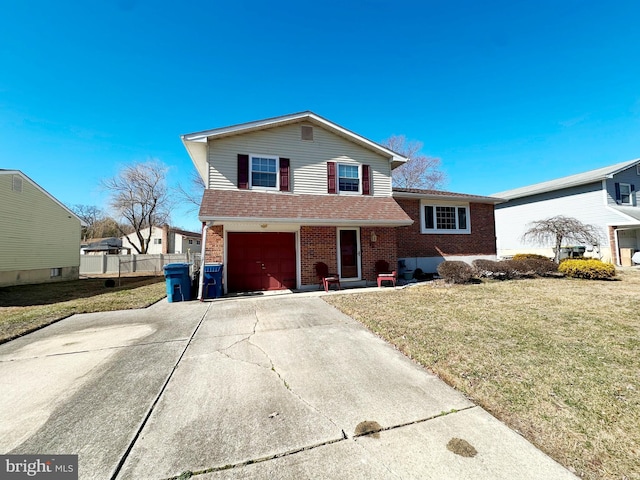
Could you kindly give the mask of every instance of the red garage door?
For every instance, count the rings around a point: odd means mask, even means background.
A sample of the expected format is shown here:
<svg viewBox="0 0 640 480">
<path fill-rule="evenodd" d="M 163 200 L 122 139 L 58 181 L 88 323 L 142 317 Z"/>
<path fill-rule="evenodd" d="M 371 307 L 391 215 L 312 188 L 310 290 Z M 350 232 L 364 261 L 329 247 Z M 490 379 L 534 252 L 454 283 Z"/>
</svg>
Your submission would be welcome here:
<svg viewBox="0 0 640 480">
<path fill-rule="evenodd" d="M 228 232 L 227 273 L 228 291 L 233 292 L 259 291 L 289 289 L 296 287 L 296 258 L 295 233 L 236 233 Z"/>
</svg>

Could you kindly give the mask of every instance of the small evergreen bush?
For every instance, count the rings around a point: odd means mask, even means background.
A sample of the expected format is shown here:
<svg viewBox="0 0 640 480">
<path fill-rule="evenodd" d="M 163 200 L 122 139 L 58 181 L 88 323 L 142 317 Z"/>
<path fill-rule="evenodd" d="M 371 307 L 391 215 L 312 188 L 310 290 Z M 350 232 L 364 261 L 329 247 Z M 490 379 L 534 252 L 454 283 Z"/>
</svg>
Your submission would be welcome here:
<svg viewBox="0 0 640 480">
<path fill-rule="evenodd" d="M 444 261 L 438 265 L 437 270 L 439 275 L 446 281 L 450 283 L 469 283 L 474 275 L 473 268 L 468 264 L 462 261 Z"/>
<path fill-rule="evenodd" d="M 616 273 L 615 266 L 609 263 L 605 263 L 596 259 L 568 259 L 561 262 L 558 268 L 558 271 L 569 277 L 588 279 L 609 279 L 615 277 Z"/>
</svg>

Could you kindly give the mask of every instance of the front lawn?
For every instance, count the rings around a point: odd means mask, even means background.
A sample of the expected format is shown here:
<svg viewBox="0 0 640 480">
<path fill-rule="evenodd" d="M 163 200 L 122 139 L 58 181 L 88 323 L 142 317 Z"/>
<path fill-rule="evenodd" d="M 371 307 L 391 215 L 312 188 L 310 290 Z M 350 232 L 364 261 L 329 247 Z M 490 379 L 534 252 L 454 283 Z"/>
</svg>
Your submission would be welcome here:
<svg viewBox="0 0 640 480">
<path fill-rule="evenodd" d="M 469 397 L 579 476 L 590 479 L 640 479 L 640 270 L 620 271 L 616 281 L 596 281 L 552 278 L 484 282 L 473 285 L 446 286 L 440 282 L 403 289 L 329 296 L 324 299 L 355 318 Z"/>
<path fill-rule="evenodd" d="M 105 287 L 105 278 L 84 279 L 76 281 L 6 287 L 0 289 L 0 342 L 10 339 L 52 322 L 76 313 L 83 313 L 141 308 L 151 305 L 166 296 L 164 277 L 134 277 L 114 279 L 115 287 Z"/>
</svg>

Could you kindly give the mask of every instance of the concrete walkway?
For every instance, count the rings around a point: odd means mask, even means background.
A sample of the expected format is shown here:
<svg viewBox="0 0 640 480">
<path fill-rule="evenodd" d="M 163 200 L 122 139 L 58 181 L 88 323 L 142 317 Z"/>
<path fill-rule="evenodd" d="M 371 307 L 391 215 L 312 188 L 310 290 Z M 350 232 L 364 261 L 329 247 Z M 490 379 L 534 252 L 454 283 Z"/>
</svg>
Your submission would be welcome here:
<svg viewBox="0 0 640 480">
<path fill-rule="evenodd" d="M 165 300 L 145 310 L 77 315 L 34 333 L 0 346 L 0 451 L 4 453 L 38 453 L 79 454 L 80 479 L 163 479 L 191 471 L 197 479 L 258 478 L 287 479 L 315 478 L 396 479 L 559 479 L 576 477 L 477 406 L 315 295 L 297 295 L 169 304 Z"/>
</svg>

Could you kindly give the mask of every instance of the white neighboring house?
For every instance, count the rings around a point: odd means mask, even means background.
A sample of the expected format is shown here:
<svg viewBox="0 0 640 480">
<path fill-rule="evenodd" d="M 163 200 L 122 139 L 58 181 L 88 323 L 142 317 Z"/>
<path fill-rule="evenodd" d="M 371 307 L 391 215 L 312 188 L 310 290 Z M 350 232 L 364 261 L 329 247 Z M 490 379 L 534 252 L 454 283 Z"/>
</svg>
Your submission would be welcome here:
<svg viewBox="0 0 640 480">
<path fill-rule="evenodd" d="M 65 280 L 77 280 L 79 276 L 81 227 L 83 223 L 81 219 L 22 172 L 17 170 L 0 170 L 0 286 L 41 283 Z"/>
<path fill-rule="evenodd" d="M 184 253 L 190 252 L 198 254 L 201 250 L 201 234 L 178 229 L 165 225 L 161 227 L 152 227 L 147 254 L 161 254 Z M 132 233 L 122 237 L 122 248 L 130 253 L 138 253 L 133 245 L 140 247 L 140 243 L 136 234 Z M 140 231 L 145 239 L 149 233 L 148 228 Z"/>
<path fill-rule="evenodd" d="M 546 248 L 523 242 L 521 238 L 531 222 L 561 215 L 575 218 L 582 222 L 600 227 L 604 239 L 600 246 L 585 245 L 587 256 L 594 256 L 619 265 L 631 265 L 631 255 L 640 249 L 640 207 L 638 203 L 637 188 L 640 183 L 640 159 L 635 159 L 606 167 L 541 183 L 493 194 L 492 196 L 503 198 L 506 202 L 496 205 L 495 218 L 496 222 L 497 252 L 499 257 L 509 256 L 518 253 L 538 253 L 552 257 L 554 252 L 550 247 Z"/>
</svg>

